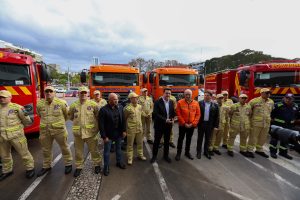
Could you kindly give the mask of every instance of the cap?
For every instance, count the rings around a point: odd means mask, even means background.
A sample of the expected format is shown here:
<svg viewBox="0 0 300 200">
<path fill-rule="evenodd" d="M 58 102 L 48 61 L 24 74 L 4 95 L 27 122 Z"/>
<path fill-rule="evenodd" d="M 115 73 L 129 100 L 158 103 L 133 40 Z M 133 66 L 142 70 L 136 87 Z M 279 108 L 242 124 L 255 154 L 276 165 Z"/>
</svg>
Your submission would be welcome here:
<svg viewBox="0 0 300 200">
<path fill-rule="evenodd" d="M 100 91 L 99 90 L 95 90 L 94 92 L 94 96 L 96 94 L 100 94 Z"/>
<path fill-rule="evenodd" d="M 247 98 L 249 97 L 245 94 L 241 94 L 240 96 L 239 94 L 239 98 Z"/>
<path fill-rule="evenodd" d="M 223 94 L 217 94 L 216 98 L 219 99 L 220 98 L 224 98 Z"/>
<path fill-rule="evenodd" d="M 284 96 L 287 98 L 289 98 L 294 99 L 294 95 L 292 93 L 288 93 Z"/>
<path fill-rule="evenodd" d="M 11 97 L 12 96 L 10 92 L 6 90 L 0 90 L 0 96 L 3 97 L 8 98 L 6 97 Z"/>
<path fill-rule="evenodd" d="M 84 87 L 79 87 L 78 91 L 79 93 L 84 92 L 88 92 L 89 91 L 88 88 L 83 86 Z"/>
<path fill-rule="evenodd" d="M 142 92 L 148 91 L 147 88 L 142 88 L 141 91 Z"/>
<path fill-rule="evenodd" d="M 228 91 L 222 91 L 221 94 L 224 95 L 224 94 L 228 95 Z"/>
<path fill-rule="evenodd" d="M 135 92 L 131 92 L 128 96 L 128 99 L 136 97 L 138 97 L 138 96 Z"/>
<path fill-rule="evenodd" d="M 270 89 L 268 88 L 262 88 L 260 91 L 260 93 L 266 92 L 270 92 Z"/>
<path fill-rule="evenodd" d="M 54 93 L 55 89 L 53 86 L 46 86 L 44 89 L 44 91 L 49 90 L 53 91 Z"/>
</svg>

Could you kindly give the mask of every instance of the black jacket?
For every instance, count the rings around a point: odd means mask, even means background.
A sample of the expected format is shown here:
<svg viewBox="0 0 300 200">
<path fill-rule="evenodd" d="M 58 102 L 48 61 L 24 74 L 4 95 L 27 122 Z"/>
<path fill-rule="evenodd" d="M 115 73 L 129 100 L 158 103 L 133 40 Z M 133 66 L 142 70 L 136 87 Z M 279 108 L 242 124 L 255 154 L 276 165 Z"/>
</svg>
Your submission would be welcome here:
<svg viewBox="0 0 300 200">
<path fill-rule="evenodd" d="M 159 98 L 154 104 L 154 108 L 153 112 L 154 118 L 154 129 L 157 130 L 161 130 L 165 128 L 163 127 L 170 125 L 166 123 L 167 115 L 167 114 L 165 106 L 163 99 L 164 98 Z M 176 114 L 175 113 L 173 101 L 169 100 L 169 119 L 173 119 L 174 118 Z"/>
<path fill-rule="evenodd" d="M 108 137 L 110 139 L 116 139 L 120 137 L 122 137 L 122 133 L 126 131 L 126 124 L 124 120 L 125 120 L 123 109 L 124 108 L 120 105 L 118 105 L 119 117 L 119 126 L 118 135 L 114 135 L 114 129 L 113 118 L 112 109 L 108 103 L 107 105 L 106 105 L 100 109 L 98 120 L 99 128 L 101 137 L 104 138 Z"/>
<path fill-rule="evenodd" d="M 218 128 L 219 124 L 219 106 L 215 103 L 211 102 L 211 104 L 209 112 L 209 125 L 213 128 Z M 203 100 L 199 102 L 199 103 L 201 114 L 200 121 L 199 119 L 198 128 L 199 126 L 201 127 L 202 122 L 203 124 L 204 117 L 205 105 L 204 100 Z"/>
</svg>

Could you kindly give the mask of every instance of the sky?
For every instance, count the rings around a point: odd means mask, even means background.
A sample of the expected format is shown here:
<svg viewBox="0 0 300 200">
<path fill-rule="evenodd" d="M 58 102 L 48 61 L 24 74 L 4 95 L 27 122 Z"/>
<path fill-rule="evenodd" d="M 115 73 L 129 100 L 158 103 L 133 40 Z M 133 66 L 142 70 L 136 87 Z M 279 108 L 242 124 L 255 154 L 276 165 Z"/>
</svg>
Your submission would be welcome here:
<svg viewBox="0 0 300 200">
<path fill-rule="evenodd" d="M 175 60 L 185 63 L 204 61 L 211 58 L 236 53 L 245 49 L 257 50 L 276 57 L 299 58 L 300 48 L 300 14 L 299 10 L 300 0 L 151 0 L 25 0 L 0 0 L 0 39 L 33 50 L 42 54 L 45 62 L 59 64 L 64 71 L 69 66 L 72 71 L 79 71 L 90 66 L 92 62 L 92 57 L 99 57 L 101 63 L 127 63 L 132 59 L 139 57 L 146 59 L 154 59 L 158 61 Z"/>
</svg>

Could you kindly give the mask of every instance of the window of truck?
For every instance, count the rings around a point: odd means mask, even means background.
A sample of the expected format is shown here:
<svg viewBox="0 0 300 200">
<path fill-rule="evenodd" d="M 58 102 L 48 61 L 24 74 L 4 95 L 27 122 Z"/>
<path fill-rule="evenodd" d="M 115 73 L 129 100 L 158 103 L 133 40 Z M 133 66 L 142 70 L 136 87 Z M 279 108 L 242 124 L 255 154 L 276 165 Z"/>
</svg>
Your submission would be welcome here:
<svg viewBox="0 0 300 200">
<path fill-rule="evenodd" d="M 196 75 L 188 74 L 161 74 L 159 77 L 159 85 L 162 86 L 196 86 L 197 82 L 196 83 L 197 77 Z"/>
<path fill-rule="evenodd" d="M 27 65 L 20 65 L 14 64 L 0 63 L 0 85 L 3 86 L 19 86 L 30 85 L 31 83 L 30 79 L 29 66 Z"/>
<path fill-rule="evenodd" d="M 98 72 L 96 73 L 92 73 L 92 84 L 95 86 L 138 86 L 139 84 L 139 74 L 135 73 L 112 73 Z"/>
<path fill-rule="evenodd" d="M 284 72 L 280 71 L 278 72 L 256 72 L 254 76 L 254 85 L 257 87 L 273 87 L 275 86 L 280 87 L 284 87 L 295 86 L 300 83 L 296 82 L 296 72 L 294 71 L 286 71 Z"/>
</svg>

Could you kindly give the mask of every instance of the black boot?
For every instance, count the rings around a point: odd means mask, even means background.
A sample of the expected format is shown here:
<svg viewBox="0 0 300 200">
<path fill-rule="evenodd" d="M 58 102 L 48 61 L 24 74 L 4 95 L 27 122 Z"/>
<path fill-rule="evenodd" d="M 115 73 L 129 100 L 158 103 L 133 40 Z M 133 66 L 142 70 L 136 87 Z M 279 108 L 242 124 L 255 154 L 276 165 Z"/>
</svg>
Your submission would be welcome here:
<svg viewBox="0 0 300 200">
<path fill-rule="evenodd" d="M 178 161 L 179 161 L 181 156 L 181 151 L 179 150 L 177 150 L 177 155 L 176 153 L 175 160 Z"/>
<path fill-rule="evenodd" d="M 33 169 L 31 170 L 26 170 L 26 173 L 25 174 L 27 179 L 31 179 L 35 174 L 35 170 Z"/>
<path fill-rule="evenodd" d="M 37 177 L 39 177 L 43 175 L 49 171 L 51 170 L 51 166 L 50 168 L 43 168 L 37 173 Z"/>
</svg>

